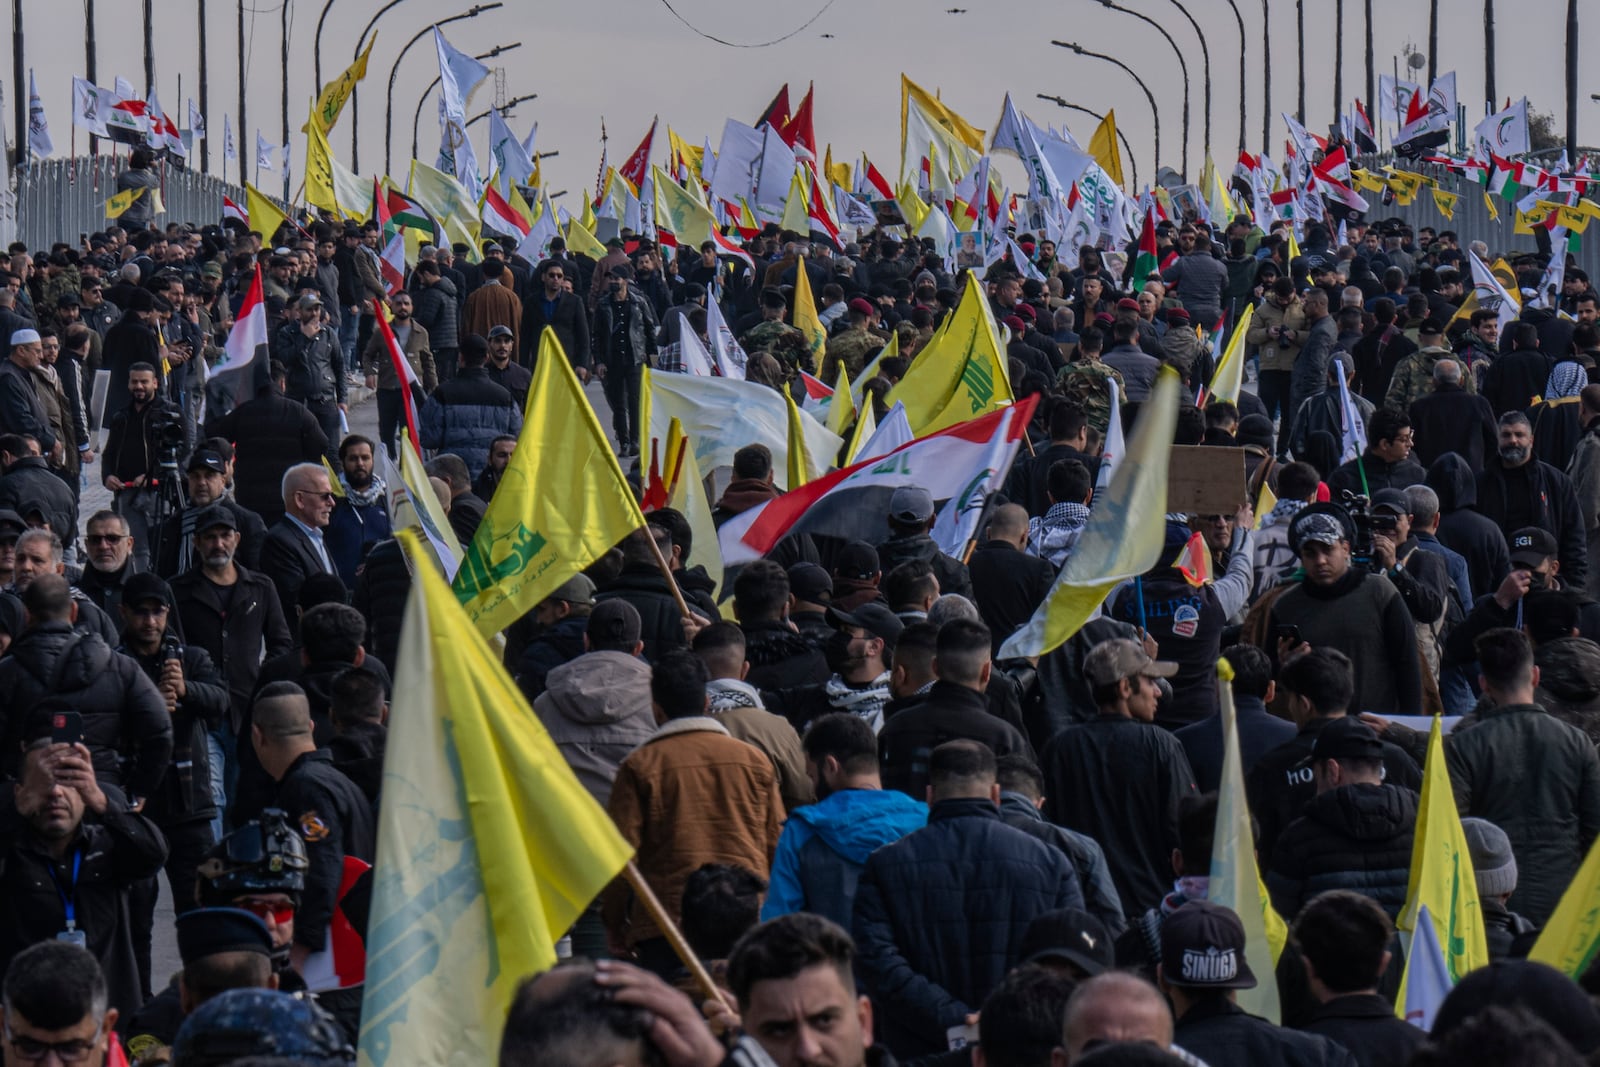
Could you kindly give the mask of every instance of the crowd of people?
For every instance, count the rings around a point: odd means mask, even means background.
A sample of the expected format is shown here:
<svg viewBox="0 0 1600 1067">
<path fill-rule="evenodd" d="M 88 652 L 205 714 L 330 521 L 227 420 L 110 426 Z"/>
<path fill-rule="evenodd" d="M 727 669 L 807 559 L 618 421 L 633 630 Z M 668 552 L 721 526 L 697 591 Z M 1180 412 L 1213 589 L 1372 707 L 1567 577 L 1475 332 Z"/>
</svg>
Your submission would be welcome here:
<svg viewBox="0 0 1600 1067">
<path fill-rule="evenodd" d="M 893 491 L 876 542 L 799 534 L 717 582 L 690 559 L 696 530 L 669 507 L 506 630 L 505 664 L 572 771 L 635 849 L 637 866 L 722 991 L 706 1000 L 661 927 L 621 879 L 591 904 L 562 941 L 563 963 L 520 986 L 501 1042 L 501 1064 L 1222 1064 L 1582 1063 L 1600 1050 L 1600 1016 L 1582 984 L 1524 959 L 1600 830 L 1600 609 L 1588 591 L 1600 513 L 1600 297 L 1570 264 L 1557 310 L 1457 312 L 1471 290 L 1455 236 L 1389 222 L 1308 225 L 1292 260 L 1284 227 L 1239 218 L 1217 229 L 1193 220 L 1158 227 L 1158 270 L 1134 292 L 1092 246 L 1069 263 L 1029 233 L 982 277 L 1016 398 L 1038 397 L 1027 443 L 961 559 L 930 536 L 941 502 L 914 484 Z M 12 247 L 0 297 L 0 692 L 4 695 L 0 849 L 6 1062 L 101 1062 L 114 1033 L 135 1064 L 349 1063 L 360 1031 L 366 926 L 398 623 L 411 582 L 382 473 L 412 398 L 429 481 L 459 541 L 469 544 L 515 451 L 541 333 L 550 326 L 581 380 L 602 380 L 618 453 L 640 486 L 639 368 L 681 372 L 684 330 L 706 336 L 710 300 L 745 354 L 748 380 L 780 390 L 806 373 L 857 378 L 894 338 L 864 392 L 877 417 L 966 284 L 932 248 L 876 230 L 840 247 L 771 226 L 735 260 L 715 246 L 666 250 L 624 231 L 597 261 L 555 243 L 538 264 L 505 247 L 424 247 L 405 287 L 390 294 L 377 264 L 380 227 L 320 223 L 267 236 L 184 226 L 107 230 L 38 254 Z M 1132 426 L 1165 366 L 1196 395 L 1220 357 L 1194 328 L 1222 321 L 1224 342 L 1248 305 L 1252 389 L 1178 412 L 1174 443 L 1242 450 L 1246 475 L 1223 514 L 1168 514 L 1161 558 L 1061 647 L 1037 659 L 999 659 L 1001 645 L 1039 610 L 1091 521 L 1106 436 Z M 1408 890 L 1426 736 L 1399 720 L 1442 713 L 1453 721 L 1446 751 L 1494 962 L 1458 983 L 1430 1034 L 1395 1017 L 1406 946 L 1394 929 Z M 1226 660 L 1264 887 L 1292 933 L 1274 974 L 1251 972 L 1241 918 L 1207 899 L 1224 748 L 1217 661 Z M 780 496 L 772 447 L 749 443 L 713 495 L 717 524 Z M 262 267 L 271 341 L 246 371 L 210 376 L 256 265 Z M 151 973 L 158 881 L 165 874 L 182 971 Z M 801 270 L 829 338 L 815 365 L 792 311 Z M 1276 982 L 1282 1025 L 1245 1012 L 1238 992 Z M 360 387 L 376 393 L 377 439 L 344 429 Z M 79 516 L 87 470 L 112 493 L 113 506 Z M 1539 284 L 1541 257 L 1512 255 L 1515 286 Z M 102 413 L 91 402 L 97 371 L 111 379 Z M 1365 440 L 1346 456 L 1353 411 Z"/>
</svg>

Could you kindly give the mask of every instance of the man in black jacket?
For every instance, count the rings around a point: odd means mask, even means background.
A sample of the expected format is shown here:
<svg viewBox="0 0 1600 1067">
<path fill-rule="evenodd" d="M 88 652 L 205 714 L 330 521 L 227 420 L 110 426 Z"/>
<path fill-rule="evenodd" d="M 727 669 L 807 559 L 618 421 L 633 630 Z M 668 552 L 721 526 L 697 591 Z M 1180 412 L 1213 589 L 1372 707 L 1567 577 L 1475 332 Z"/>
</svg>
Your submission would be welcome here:
<svg viewBox="0 0 1600 1067">
<path fill-rule="evenodd" d="M 1293 724 L 1271 713 L 1268 708 L 1275 695 L 1272 664 L 1265 652 L 1253 645 L 1239 644 L 1223 649 L 1221 654 L 1234 670 L 1230 687 L 1236 712 L 1236 725 L 1242 769 L 1247 776 L 1258 760 L 1268 752 L 1293 738 L 1296 732 Z M 1220 786 L 1224 747 L 1220 716 L 1214 715 L 1176 730 L 1175 735 L 1183 747 L 1201 793 L 1216 792 Z"/>
<path fill-rule="evenodd" d="M 994 509 L 986 531 L 987 540 L 978 546 L 968 563 L 976 604 L 983 619 L 992 634 L 994 649 L 996 653 L 1004 640 L 1029 620 L 1048 594 L 1057 571 L 1048 561 L 1028 553 L 1030 527 L 1028 511 L 1019 504 L 1006 504 Z"/>
<path fill-rule="evenodd" d="M 1497 588 L 1509 570 L 1509 552 L 1506 538 L 1498 525 L 1477 510 L 1478 494 L 1477 470 L 1458 454 L 1447 452 L 1430 465 L 1425 484 L 1438 495 L 1440 515 L 1436 538 L 1442 545 L 1461 555 L 1467 563 L 1470 587 L 1477 592 Z"/>
<path fill-rule="evenodd" d="M 999 821 L 995 755 L 979 741 L 959 740 L 942 744 L 931 754 L 929 825 L 873 852 L 863 870 L 854 906 L 853 931 L 860 950 L 859 972 L 881 1009 L 881 1032 L 886 1042 L 908 1058 L 944 1050 L 947 1030 L 961 1026 L 1001 979 L 1019 952 L 1028 924 L 1039 915 L 1063 908 L 1083 908 L 1083 896 L 1066 855 Z M 942 873 L 936 880 L 926 876 L 934 866 Z"/>
<path fill-rule="evenodd" d="M 521 364 L 531 369 L 535 363 L 544 326 L 551 327 L 580 380 L 588 382 L 591 356 L 589 321 L 583 300 L 566 288 L 568 266 L 560 259 L 549 259 L 538 265 L 537 272 L 541 287 L 539 291 L 529 294 L 524 298 L 520 334 L 523 349 L 519 356 Z"/>
<path fill-rule="evenodd" d="M 1423 1030 L 1396 1017 L 1393 1005 L 1377 989 L 1391 961 L 1390 945 L 1395 931 L 1388 915 L 1368 897 L 1347 890 L 1332 890 L 1311 900 L 1294 921 L 1292 931 L 1317 1008 L 1297 1029 L 1325 1037 L 1353 1053 L 1360 1064 L 1403 1064 L 1427 1040 Z"/>
<path fill-rule="evenodd" d="M 194 526 L 199 514 L 212 505 L 224 507 L 233 513 L 240 533 L 239 560 L 252 569 L 258 568 L 261 551 L 266 537 L 266 526 L 260 516 L 232 499 L 227 490 L 227 464 L 220 453 L 208 448 L 199 448 L 191 454 L 186 466 L 188 505 L 183 511 L 170 517 L 162 527 L 160 551 L 154 570 L 161 577 L 169 579 L 190 569 L 194 564 Z"/>
<path fill-rule="evenodd" d="M 664 528 L 650 524 L 646 531 L 635 531 L 622 543 L 624 565 L 618 577 L 598 593 L 595 599 L 597 604 L 613 599 L 626 600 L 638 611 L 642 622 L 643 657 L 652 663 L 662 652 L 688 647 L 682 624 L 682 615 L 667 579 L 660 571 L 646 538 L 652 537 L 663 556 L 671 552 L 670 536 Z M 709 618 L 716 618 L 716 612 L 699 603 L 700 613 Z M 692 609 L 697 606 L 694 596 L 684 594 Z"/>
<path fill-rule="evenodd" d="M 1476 471 L 1483 468 L 1485 458 L 1495 452 L 1497 432 L 1494 412 L 1485 398 L 1463 388 L 1461 364 L 1452 359 L 1439 359 L 1432 369 L 1433 391 L 1414 400 L 1408 410 L 1416 438 L 1414 457 L 1428 467 L 1445 452 L 1455 452 L 1463 456 Z"/>
<path fill-rule="evenodd" d="M 595 359 L 595 371 L 604 383 L 606 396 L 613 412 L 613 426 L 620 455 L 638 455 L 639 449 L 637 421 L 640 385 L 640 370 L 656 353 L 657 318 L 648 300 L 630 288 L 634 271 L 625 262 L 611 268 L 607 283 L 608 293 L 596 303 L 593 315 L 591 342 Z"/>
<path fill-rule="evenodd" d="M 890 537 L 876 547 L 882 572 L 887 572 L 902 563 L 914 559 L 922 559 L 931 563 L 942 594 L 955 593 L 973 600 L 972 584 L 966 565 L 944 553 L 930 535 L 936 516 L 932 495 L 924 488 L 917 486 L 900 486 L 891 494 L 888 518 Z"/>
<path fill-rule="evenodd" d="M 300 586 L 313 574 L 337 574 L 323 541 L 323 531 L 329 523 L 336 498 L 326 468 L 320 464 L 304 463 L 290 468 L 284 475 L 282 486 L 284 516 L 268 530 L 261 557 L 261 569 L 276 585 L 280 604 L 297 605 Z"/>
<path fill-rule="evenodd" d="M 1570 479 L 1560 470 L 1533 456 L 1533 431 L 1527 416 L 1522 411 L 1508 411 L 1499 419 L 1499 449 L 1478 474 L 1478 511 L 1498 525 L 1508 538 L 1515 531 L 1528 527 L 1540 527 L 1557 539 L 1563 582 L 1568 586 L 1581 592 L 1585 587 L 1587 567 L 1587 538 L 1582 513 Z"/>
<path fill-rule="evenodd" d="M 1046 783 L 1046 816 L 1052 821 L 1094 838 L 1103 847 L 1126 915 L 1135 916 L 1157 905 L 1169 887 L 1172 851 L 1178 847 L 1178 799 L 1196 792 L 1193 775 L 1179 741 L 1153 724 L 1160 692 L 1154 679 L 1176 675 L 1177 664 L 1153 660 L 1135 641 L 1119 638 L 1101 642 L 1087 654 L 1082 665 L 1099 712 L 1094 719 L 1062 729 L 1048 745 L 1041 761 Z M 1131 793 L 1123 785 L 1136 780 L 1144 785 Z"/>
<path fill-rule="evenodd" d="M 331 442 L 316 419 L 303 404 L 284 395 L 288 372 L 282 364 L 273 360 L 270 371 L 272 385 L 226 414 L 206 421 L 206 437 L 222 437 L 235 447 L 234 474 L 235 497 L 240 505 L 260 516 L 267 526 L 277 522 L 285 514 L 280 485 L 285 471 L 296 463 L 317 463 L 329 450 Z"/>
<path fill-rule="evenodd" d="M 134 554 L 142 568 L 150 565 L 151 541 L 157 530 L 159 463 L 167 427 L 178 425 L 179 414 L 158 393 L 158 370 L 149 364 L 133 364 L 127 376 L 128 404 L 111 415 L 101 468 L 105 487 L 113 493 L 115 510 L 127 520 L 134 539 Z"/>
<path fill-rule="evenodd" d="M 286 396 L 304 404 L 316 420 L 330 443 L 341 440 L 340 415 L 346 410 L 348 384 L 344 358 L 335 332 L 325 323 L 320 298 L 308 293 L 299 297 L 293 305 L 296 318 L 283 324 L 274 336 L 271 347 L 272 358 L 283 364 L 287 372 Z"/>
<path fill-rule="evenodd" d="M 75 495 L 38 454 L 28 438 L 8 434 L 0 438 L 0 465 L 4 466 L 0 479 L 0 508 L 11 510 L 31 522 L 34 515 L 40 517 L 66 546 L 77 540 L 78 507 Z"/>
<path fill-rule="evenodd" d="M 0 431 L 35 438 L 45 456 L 59 461 L 64 457 L 66 444 L 57 439 L 52 429 L 46 409 L 37 394 L 38 387 L 33 372 L 43 363 L 43 345 L 39 334 L 30 328 L 11 333 L 8 356 L 0 365 Z"/>
<path fill-rule="evenodd" d="M 1524 410 L 1532 404 L 1535 398 L 1543 394 L 1552 362 L 1550 356 L 1540 349 L 1539 331 L 1535 323 L 1519 321 L 1510 325 L 1508 333 L 1512 349 L 1496 357 L 1484 375 L 1482 392 L 1496 414 Z"/>
<path fill-rule="evenodd" d="M 1426 479 L 1426 471 L 1411 455 L 1415 440 L 1410 415 L 1392 409 L 1381 408 L 1374 413 L 1367 428 L 1367 446 L 1362 455 L 1343 464 L 1326 479 L 1333 502 L 1342 502 L 1344 492 L 1367 496 L 1383 488 L 1405 489 Z"/>
<path fill-rule="evenodd" d="M 774 561 L 755 560 L 741 568 L 734 582 L 733 612 L 746 636 L 746 658 L 750 668 L 745 680 L 758 689 L 779 690 L 824 682 L 830 674 L 827 661 L 821 650 L 800 633 L 786 618 L 791 589 L 788 573 Z"/>
</svg>

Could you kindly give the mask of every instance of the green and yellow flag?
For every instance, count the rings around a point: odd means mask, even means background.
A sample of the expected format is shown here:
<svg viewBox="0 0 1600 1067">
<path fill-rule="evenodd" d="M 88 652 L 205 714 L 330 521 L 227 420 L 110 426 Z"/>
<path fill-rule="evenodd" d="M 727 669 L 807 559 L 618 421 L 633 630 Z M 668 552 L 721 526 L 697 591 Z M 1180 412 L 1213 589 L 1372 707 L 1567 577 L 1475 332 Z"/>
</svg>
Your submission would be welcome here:
<svg viewBox="0 0 1600 1067">
<path fill-rule="evenodd" d="M 479 632 L 487 636 L 499 632 L 646 522 L 590 405 L 553 330 L 544 329 L 529 393 L 528 410 L 516 450 L 454 581 L 454 590 Z"/>
<path fill-rule="evenodd" d="M 306 125 L 302 127 L 302 132 L 309 133 L 312 126 L 318 127 L 324 134 L 333 127 L 357 84 L 367 73 L 368 60 L 377 36 L 375 32 L 364 50 L 351 66 L 323 87 Z"/>
<path fill-rule="evenodd" d="M 455 177 L 413 159 L 406 192 L 440 222 L 450 243 L 464 243 L 469 247 L 468 260 L 475 263 L 482 261 L 478 240 L 480 225 L 476 201 Z"/>
<path fill-rule="evenodd" d="M 801 260 L 797 265 L 794 298 L 793 324 L 805 338 L 810 356 L 809 372 L 814 375 L 819 373 L 827 342 L 827 333 L 820 320 L 810 284 L 805 262 Z"/>
<path fill-rule="evenodd" d="M 317 122 L 309 122 L 307 129 L 307 149 L 305 169 L 305 194 L 307 203 L 333 213 L 340 218 L 364 221 L 371 211 L 373 188 L 371 182 L 364 182 L 334 157 L 324 129 Z"/>
<path fill-rule="evenodd" d="M 137 188 L 120 192 L 107 199 L 105 203 L 105 218 L 110 219 L 117 219 L 137 201 L 144 192 L 145 188 Z"/>
<path fill-rule="evenodd" d="M 1431 195 L 1436 208 L 1447 221 L 1453 221 L 1453 215 L 1459 199 L 1459 195 L 1434 187 L 1431 191 Z"/>
<path fill-rule="evenodd" d="M 672 232 L 680 248 L 696 248 L 707 239 L 716 225 L 715 216 L 704 204 L 660 169 L 653 166 L 654 208 L 657 228 Z"/>
<path fill-rule="evenodd" d="M 1181 384 L 1176 370 L 1163 367 L 1130 435 L 1124 458 L 1118 465 L 1102 500 L 1099 496 L 1081 537 L 1044 602 L 1030 620 L 1004 643 L 997 658 L 1040 656 L 1057 648 L 1081 629 L 1117 584 L 1147 572 L 1159 559 L 1164 543 L 1170 451 L 1176 424 Z"/>
<path fill-rule="evenodd" d="M 577 217 L 571 217 L 568 222 L 566 238 L 569 250 L 597 260 L 603 258 L 607 253 L 607 249 Z"/>
<path fill-rule="evenodd" d="M 264 243 L 270 243 L 274 235 L 284 222 L 288 221 L 288 216 L 274 201 L 247 182 L 245 188 L 246 210 L 249 220 L 250 231 L 260 234 Z"/>
<path fill-rule="evenodd" d="M 714 584 L 713 600 L 720 597 L 725 571 L 725 565 L 718 540 L 711 502 L 693 449 L 684 433 L 681 421 L 674 417 L 669 424 L 665 466 L 668 483 L 667 505 L 685 515 L 693 535 L 692 547 L 683 564 L 687 567 L 703 565 Z"/>
<path fill-rule="evenodd" d="M 1531 960 L 1548 964 L 1575 980 L 1589 968 L 1600 948 L 1600 838 L 1590 848 L 1583 863 L 1564 893 L 1529 954 Z"/>
<path fill-rule="evenodd" d="M 555 942 L 628 862 L 632 851 L 600 804 L 583 788 L 520 691 L 427 556 L 413 530 L 396 534 L 411 560 L 414 578 L 402 625 L 392 722 L 384 768 L 384 796 L 366 947 L 366 979 L 359 1046 L 362 1065 L 392 1067 L 412 1063 L 492 1063 L 510 1003 L 520 981 L 556 963 Z"/>
<path fill-rule="evenodd" d="M 962 297 L 939 331 L 917 355 L 908 371 L 885 398 L 888 405 L 903 401 L 913 433 L 919 437 L 986 414 L 1013 400 L 1005 357 L 987 299 L 975 276 L 970 271 Z"/>
</svg>

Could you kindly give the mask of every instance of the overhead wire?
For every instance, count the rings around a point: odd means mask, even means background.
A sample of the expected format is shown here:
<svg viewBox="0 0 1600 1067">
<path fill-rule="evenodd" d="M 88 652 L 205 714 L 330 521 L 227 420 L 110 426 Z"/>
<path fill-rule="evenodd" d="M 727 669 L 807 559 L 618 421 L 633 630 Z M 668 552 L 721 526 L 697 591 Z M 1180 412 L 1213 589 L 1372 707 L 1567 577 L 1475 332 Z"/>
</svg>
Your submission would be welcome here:
<svg viewBox="0 0 1600 1067">
<path fill-rule="evenodd" d="M 759 42 L 738 42 L 729 40 L 704 31 L 695 25 L 675 8 L 670 0 L 660 0 L 670 13 L 682 24 L 696 34 L 706 40 L 729 47 L 751 49 L 768 47 L 782 43 L 794 37 L 814 24 L 835 4 L 838 0 L 827 0 L 812 16 L 799 26 L 785 34 L 771 40 Z"/>
</svg>

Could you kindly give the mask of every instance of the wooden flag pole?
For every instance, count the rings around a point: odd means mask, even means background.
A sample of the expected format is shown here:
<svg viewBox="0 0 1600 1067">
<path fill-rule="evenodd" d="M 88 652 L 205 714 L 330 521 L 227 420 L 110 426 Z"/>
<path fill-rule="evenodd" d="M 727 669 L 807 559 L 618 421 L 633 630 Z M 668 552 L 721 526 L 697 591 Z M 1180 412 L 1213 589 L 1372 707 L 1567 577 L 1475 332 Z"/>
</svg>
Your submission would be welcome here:
<svg viewBox="0 0 1600 1067">
<path fill-rule="evenodd" d="M 686 617 L 692 613 L 671 571 L 668 563 L 647 527 L 642 531 L 649 544 L 659 569 L 666 579 L 680 613 Z"/>
<path fill-rule="evenodd" d="M 685 965 L 706 998 L 713 1001 L 721 1002 L 721 994 L 710 975 L 665 909 L 631 858 L 623 872 L 634 892 L 675 952 Z"/>
</svg>

